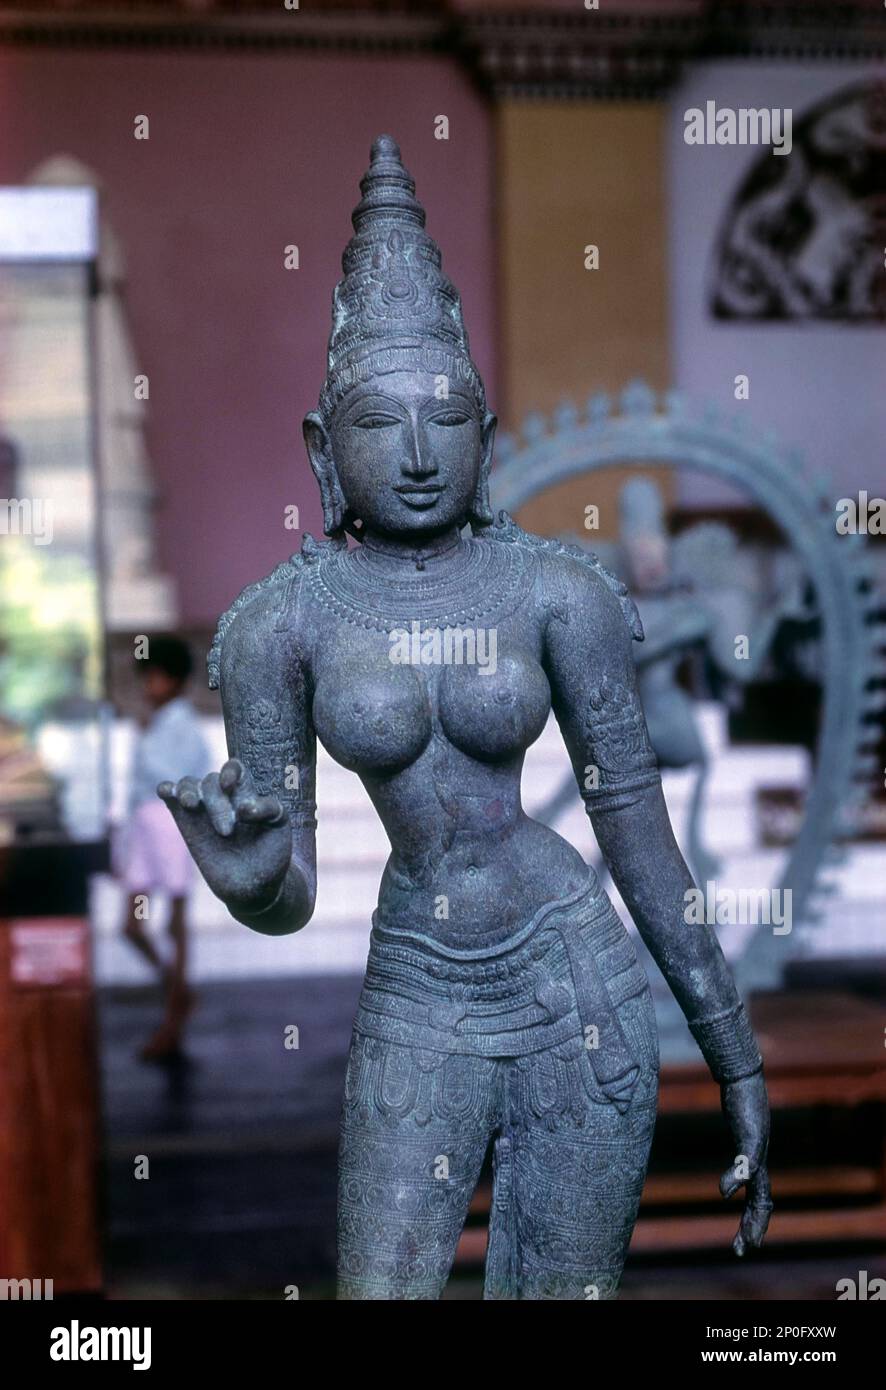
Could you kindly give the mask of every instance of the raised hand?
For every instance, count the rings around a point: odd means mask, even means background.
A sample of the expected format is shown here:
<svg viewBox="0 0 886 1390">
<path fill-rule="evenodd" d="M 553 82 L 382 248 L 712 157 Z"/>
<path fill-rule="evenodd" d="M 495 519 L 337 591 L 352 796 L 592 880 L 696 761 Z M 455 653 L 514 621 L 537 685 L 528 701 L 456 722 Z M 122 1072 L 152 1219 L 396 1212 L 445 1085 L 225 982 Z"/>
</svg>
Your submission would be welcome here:
<svg viewBox="0 0 886 1390">
<path fill-rule="evenodd" d="M 720 1178 L 720 1190 L 725 1199 L 731 1198 L 743 1185 L 746 1189 L 745 1202 L 738 1232 L 733 1242 L 733 1251 L 740 1257 L 762 1245 L 768 1226 L 773 1206 L 766 1163 L 769 1135 L 769 1103 L 764 1079 L 761 1071 L 739 1081 L 724 1084 L 721 1089 L 721 1102 L 731 1130 L 736 1153 L 736 1161 Z"/>
<path fill-rule="evenodd" d="M 156 791 L 169 808 L 194 859 L 212 891 L 228 905 L 235 915 L 259 913 L 274 901 L 289 868 L 292 851 L 292 835 L 288 818 L 277 796 L 259 794 L 250 773 L 238 759 L 229 759 L 218 773 L 211 773 L 201 781 L 189 776 L 176 783 L 162 782 Z"/>
</svg>

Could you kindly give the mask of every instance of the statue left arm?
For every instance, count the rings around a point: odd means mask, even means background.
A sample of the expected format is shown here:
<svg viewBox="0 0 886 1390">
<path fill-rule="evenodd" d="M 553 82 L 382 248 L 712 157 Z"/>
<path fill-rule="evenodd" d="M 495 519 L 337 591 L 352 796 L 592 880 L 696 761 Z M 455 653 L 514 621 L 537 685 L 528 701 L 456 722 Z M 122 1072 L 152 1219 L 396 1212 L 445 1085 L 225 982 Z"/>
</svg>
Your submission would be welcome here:
<svg viewBox="0 0 886 1390">
<path fill-rule="evenodd" d="M 769 1126 L 769 1109 L 759 1050 L 719 942 L 707 923 L 687 922 L 688 895 L 695 885 L 674 838 L 637 690 L 630 633 L 617 597 L 598 576 L 570 557 L 557 556 L 559 603 L 552 607 L 546 633 L 546 661 L 555 712 L 600 847 L 613 878 L 643 938 L 679 1004 L 721 1092 L 722 1103 L 737 1149 L 735 1164 L 721 1177 L 720 1190 L 726 1198 L 747 1183 L 747 1201 L 734 1247 L 738 1255 L 763 1242 L 771 1208 L 766 1161 Z"/>
</svg>

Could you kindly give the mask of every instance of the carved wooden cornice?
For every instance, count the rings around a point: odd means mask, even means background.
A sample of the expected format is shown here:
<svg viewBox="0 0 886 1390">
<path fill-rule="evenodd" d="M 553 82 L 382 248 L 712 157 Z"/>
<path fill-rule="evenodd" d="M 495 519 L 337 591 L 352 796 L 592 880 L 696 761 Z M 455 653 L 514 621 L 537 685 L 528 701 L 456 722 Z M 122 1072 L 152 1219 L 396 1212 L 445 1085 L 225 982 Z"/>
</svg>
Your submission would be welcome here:
<svg viewBox="0 0 886 1390">
<path fill-rule="evenodd" d="M 739 0 L 726 4 L 705 0 L 676 0 L 641 11 L 620 9 L 619 0 L 600 0 L 600 10 L 585 10 L 580 0 L 514 0 L 513 4 L 467 0 L 302 0 L 298 10 L 287 10 L 282 0 L 44 0 L 26 4 L 0 0 L 0 43 L 43 47 L 78 46 L 217 49 L 228 48 L 447 53 L 461 60 L 485 89 L 497 96 L 658 99 L 672 86 L 685 62 L 701 58 L 734 57 L 795 60 L 886 58 L 886 11 L 879 0 L 824 0 L 797 5 L 777 0 Z"/>
<path fill-rule="evenodd" d="M 670 13 L 663 16 L 632 14 L 619 15 L 573 7 L 569 11 L 547 10 L 464 14 L 458 35 L 463 49 L 483 84 L 499 97 L 654 99 L 663 95 L 677 79 L 682 64 L 704 49 L 705 23 L 699 14 Z"/>
<path fill-rule="evenodd" d="M 886 55 L 886 15 L 882 6 L 875 9 L 872 2 L 800 6 L 742 0 L 738 3 L 670 6 L 667 10 L 606 14 L 606 0 L 597 11 L 581 9 L 467 14 L 461 22 L 461 40 L 486 84 L 498 95 L 635 99 L 659 99 L 676 80 L 683 65 L 693 59 L 734 57 L 773 59 L 870 59 Z"/>
<path fill-rule="evenodd" d="M 426 52 L 452 46 L 450 21 L 440 5 L 431 5 L 425 0 L 404 0 L 403 7 L 392 11 L 382 3 L 342 6 L 322 0 L 324 8 L 311 8 L 312 0 L 303 0 L 298 10 L 287 10 L 282 0 L 143 0 L 108 0 L 97 6 L 78 0 L 58 0 L 25 6 L 0 0 L 0 43 L 44 47 L 103 47 L 169 49 L 203 49 L 236 48 L 276 50 L 287 48 L 327 51 Z"/>
</svg>

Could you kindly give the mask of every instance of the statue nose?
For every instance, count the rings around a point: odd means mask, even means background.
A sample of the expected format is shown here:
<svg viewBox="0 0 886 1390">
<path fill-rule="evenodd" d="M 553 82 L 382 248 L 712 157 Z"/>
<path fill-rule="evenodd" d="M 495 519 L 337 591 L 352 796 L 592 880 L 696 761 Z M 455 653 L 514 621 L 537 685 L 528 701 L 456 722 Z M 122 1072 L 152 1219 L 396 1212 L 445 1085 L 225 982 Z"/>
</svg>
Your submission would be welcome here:
<svg viewBox="0 0 886 1390">
<path fill-rule="evenodd" d="M 408 476 L 419 477 L 435 473 L 438 470 L 422 440 L 421 433 L 417 423 L 414 423 L 411 432 L 409 455 L 404 461 L 402 467 L 402 472 Z"/>
</svg>

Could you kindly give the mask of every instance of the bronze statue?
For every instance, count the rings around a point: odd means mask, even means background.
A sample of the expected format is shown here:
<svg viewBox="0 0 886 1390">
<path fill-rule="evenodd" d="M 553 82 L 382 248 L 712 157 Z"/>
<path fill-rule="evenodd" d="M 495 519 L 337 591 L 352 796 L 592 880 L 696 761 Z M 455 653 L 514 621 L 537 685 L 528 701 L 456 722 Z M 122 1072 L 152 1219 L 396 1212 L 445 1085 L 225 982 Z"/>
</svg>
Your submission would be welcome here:
<svg viewBox="0 0 886 1390">
<path fill-rule="evenodd" d="M 339 1298 L 434 1299 L 443 1289 L 488 1145 L 494 1144 L 494 1189 L 485 1297 L 579 1299 L 615 1296 L 644 1180 L 656 1109 L 658 1048 L 651 994 L 629 936 L 594 875 L 573 847 L 521 810 L 520 781 L 524 755 L 554 708 L 601 848 L 640 931 L 671 986 L 721 1090 L 737 1158 L 720 1183 L 725 1197 L 747 1183 L 736 1253 L 761 1244 L 771 1208 L 767 1175 L 768 1108 L 760 1055 L 722 953 L 709 927 L 686 925 L 683 901 L 693 882 L 674 842 L 637 692 L 631 642 L 643 633 L 626 588 L 589 556 L 530 534 L 489 508 L 487 487 L 495 424 L 469 350 L 458 293 L 447 277 L 394 140 L 376 139 L 334 301 L 326 382 L 303 431 L 323 502 L 326 543 L 306 538 L 301 552 L 241 595 L 221 620 L 210 658 L 210 682 L 220 684 L 230 758 L 219 774 L 159 787 L 208 882 L 238 920 L 262 933 L 293 933 L 309 922 L 315 897 L 315 734 L 339 763 L 358 772 L 391 840 L 346 1075 L 339 1168 Z"/>
<path fill-rule="evenodd" d="M 619 492 L 619 536 L 617 542 L 596 542 L 596 553 L 626 584 L 637 605 L 645 637 L 634 649 L 638 687 L 650 739 L 660 769 L 693 769 L 694 779 L 685 833 L 685 859 L 699 884 L 718 878 L 722 865 L 705 845 L 702 830 L 705 793 L 711 766 L 699 725 L 696 700 L 678 680 L 679 667 L 690 652 L 704 658 L 724 689 L 720 697 L 727 705 L 736 688 L 756 681 L 769 658 L 779 626 L 786 617 L 804 620 L 803 571 L 790 553 L 779 553 L 777 564 L 767 563 L 759 552 L 741 544 L 731 527 L 719 522 L 697 522 L 673 537 L 668 534 L 664 498 L 658 484 L 646 476 L 633 476 L 624 483 Z M 574 802 L 575 787 L 569 775 L 535 816 L 553 826 L 559 813 Z M 736 634 L 748 634 L 747 650 L 739 660 L 735 651 Z M 585 549 L 581 535 L 563 537 Z"/>
</svg>

